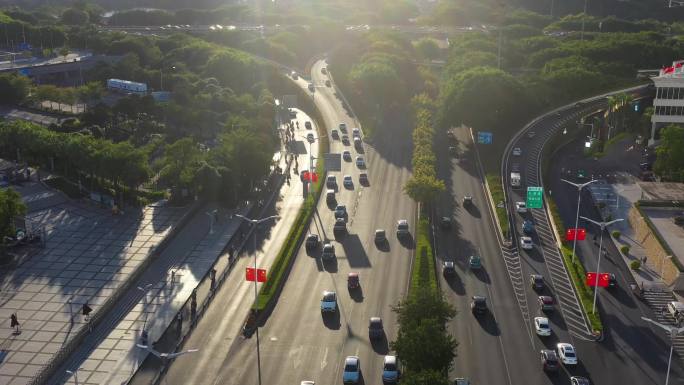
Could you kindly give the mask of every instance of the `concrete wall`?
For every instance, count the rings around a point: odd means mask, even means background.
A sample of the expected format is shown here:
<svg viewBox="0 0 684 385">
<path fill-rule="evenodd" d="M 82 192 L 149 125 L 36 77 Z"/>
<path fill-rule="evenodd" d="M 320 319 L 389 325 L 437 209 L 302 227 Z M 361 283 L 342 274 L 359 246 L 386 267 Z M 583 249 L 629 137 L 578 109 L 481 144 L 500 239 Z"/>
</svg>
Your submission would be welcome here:
<svg viewBox="0 0 684 385">
<path fill-rule="evenodd" d="M 664 250 L 644 219 L 636 208 L 632 207 L 629 212 L 628 220 L 635 233 L 636 237 L 635 241 L 639 242 L 647 252 L 649 265 L 653 266 L 662 276 L 666 284 L 674 290 L 680 291 L 684 290 L 684 276 L 668 257 L 668 253 Z"/>
</svg>

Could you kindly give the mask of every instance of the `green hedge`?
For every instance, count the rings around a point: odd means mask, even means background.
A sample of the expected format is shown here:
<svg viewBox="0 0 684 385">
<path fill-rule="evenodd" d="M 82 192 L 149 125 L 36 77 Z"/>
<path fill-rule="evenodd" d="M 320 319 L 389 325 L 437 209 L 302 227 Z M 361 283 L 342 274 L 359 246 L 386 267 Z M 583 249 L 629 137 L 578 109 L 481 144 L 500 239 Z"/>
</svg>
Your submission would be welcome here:
<svg viewBox="0 0 684 385">
<path fill-rule="evenodd" d="M 599 312 L 592 314 L 591 311 L 593 303 L 593 292 L 586 284 L 586 272 L 579 259 L 576 255 L 573 262 L 572 259 L 572 248 L 564 244 L 561 250 L 566 267 L 578 293 L 579 299 L 591 326 L 594 331 L 603 331 L 603 326 L 600 317 Z"/>
<path fill-rule="evenodd" d="M 437 292 L 437 281 L 434 256 L 430 239 L 430 224 L 426 218 L 421 218 L 418 224 L 416 234 L 416 247 L 415 258 L 411 278 L 410 291 L 414 291 L 420 287 L 427 287 Z"/>
<path fill-rule="evenodd" d="M 493 201 L 496 206 L 500 202 L 505 202 L 503 187 L 501 182 L 501 178 L 496 174 L 486 174 L 486 178 Z M 501 207 L 495 206 L 496 215 L 504 237 L 508 237 L 510 231 L 507 211 L 505 207 Z"/>
</svg>

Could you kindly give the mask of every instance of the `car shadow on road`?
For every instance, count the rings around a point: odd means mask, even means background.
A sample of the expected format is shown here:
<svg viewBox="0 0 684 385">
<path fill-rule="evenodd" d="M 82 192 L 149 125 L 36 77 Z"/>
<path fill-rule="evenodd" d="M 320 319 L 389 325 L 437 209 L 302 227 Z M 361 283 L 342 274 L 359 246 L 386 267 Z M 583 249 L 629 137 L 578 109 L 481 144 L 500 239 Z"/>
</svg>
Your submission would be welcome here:
<svg viewBox="0 0 684 385">
<path fill-rule="evenodd" d="M 330 273 L 336 273 L 338 270 L 338 263 L 337 258 L 332 258 L 328 259 L 321 259 L 324 270 Z"/>
<path fill-rule="evenodd" d="M 328 328 L 332 330 L 339 330 L 341 326 L 339 308 L 338 311 L 337 311 L 330 313 L 323 313 L 321 314 L 323 321 L 324 325 Z"/>
<path fill-rule="evenodd" d="M 385 334 L 383 333 L 382 337 L 374 340 L 372 339 L 370 340 L 371 346 L 374 352 L 381 355 L 385 355 L 389 353 L 389 347 L 387 338 Z"/>
<path fill-rule="evenodd" d="M 349 234 L 341 243 L 343 247 L 349 266 L 353 268 L 366 268 L 371 267 L 371 263 L 359 238 L 357 234 Z"/>
<path fill-rule="evenodd" d="M 390 251 L 390 245 L 388 240 L 386 239 L 382 241 L 375 241 L 375 244 L 378 250 L 385 253 Z"/>
<path fill-rule="evenodd" d="M 398 237 L 399 243 L 404 247 L 408 249 L 414 249 L 415 247 L 415 243 L 412 234 L 409 234 L 404 236 Z"/>
<path fill-rule="evenodd" d="M 489 334 L 495 336 L 500 336 L 500 330 L 497 322 L 494 316 L 489 312 L 486 313 L 475 317 L 477 321 L 480 325 L 483 330 Z"/>
<path fill-rule="evenodd" d="M 481 213 L 479 209 L 476 205 L 472 204 L 467 206 L 462 206 L 469 214 L 476 218 L 481 218 Z"/>
<path fill-rule="evenodd" d="M 357 287 L 359 288 L 352 289 L 348 289 L 350 297 L 356 302 L 359 303 L 363 302 L 364 299 L 363 290 L 361 286 Z"/>
<path fill-rule="evenodd" d="M 569 375 L 565 371 L 562 366 L 557 371 L 553 372 L 548 371 L 544 371 L 544 373 L 552 384 L 557 385 L 565 385 L 570 383 Z"/>
<path fill-rule="evenodd" d="M 470 269 L 472 274 L 485 284 L 489 284 L 491 281 L 488 273 L 484 267 L 482 267 L 478 269 Z"/>
<path fill-rule="evenodd" d="M 464 295 L 466 292 L 465 287 L 463 281 L 457 272 L 456 274 L 452 274 L 448 277 L 444 277 L 447 284 L 452 291 L 458 295 Z"/>
<path fill-rule="evenodd" d="M 637 305 L 631 291 L 628 291 L 624 288 L 618 285 L 615 286 L 615 287 L 607 289 L 603 289 L 599 295 L 608 295 L 614 298 L 618 301 L 624 306 L 631 308 L 636 308 Z"/>
</svg>

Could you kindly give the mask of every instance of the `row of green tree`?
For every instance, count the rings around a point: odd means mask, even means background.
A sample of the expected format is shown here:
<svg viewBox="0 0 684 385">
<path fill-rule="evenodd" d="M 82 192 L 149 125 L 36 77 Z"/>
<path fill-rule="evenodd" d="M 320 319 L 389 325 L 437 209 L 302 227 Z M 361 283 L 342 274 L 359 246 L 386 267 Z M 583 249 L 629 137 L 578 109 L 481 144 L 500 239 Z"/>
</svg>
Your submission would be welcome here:
<svg viewBox="0 0 684 385">
<path fill-rule="evenodd" d="M 657 155 L 656 161 L 654 165 L 654 172 L 661 176 L 664 180 L 676 182 L 684 182 L 684 127 L 677 125 L 670 125 L 661 129 L 660 134 L 660 144 L 656 151 Z"/>
<path fill-rule="evenodd" d="M 415 128 L 413 132 L 413 151 L 412 164 L 413 166 L 412 175 L 404 187 L 404 191 L 415 201 L 425 205 L 431 203 L 437 195 L 445 189 L 444 182 L 437 177 L 436 166 L 437 161 L 433 146 L 434 139 L 433 102 L 427 95 L 421 94 L 413 98 Z"/>
<path fill-rule="evenodd" d="M 20 195 L 14 190 L 10 188 L 5 189 L 0 189 L 0 246 L 6 244 L 5 237 L 14 237 L 16 232 L 14 219 L 18 216 L 25 214 L 26 210 L 26 206 L 22 201 Z"/>
</svg>

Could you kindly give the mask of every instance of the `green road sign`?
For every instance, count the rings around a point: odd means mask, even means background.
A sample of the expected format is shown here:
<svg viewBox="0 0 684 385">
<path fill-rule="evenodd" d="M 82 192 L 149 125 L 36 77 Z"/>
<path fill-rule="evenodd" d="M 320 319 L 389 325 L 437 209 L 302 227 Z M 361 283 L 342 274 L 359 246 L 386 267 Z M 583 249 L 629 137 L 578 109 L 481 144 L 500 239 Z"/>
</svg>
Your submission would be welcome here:
<svg viewBox="0 0 684 385">
<path fill-rule="evenodd" d="M 528 208 L 533 209 L 539 209 L 543 208 L 543 187 L 528 187 L 527 189 L 526 204 Z"/>
</svg>

